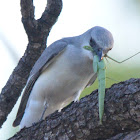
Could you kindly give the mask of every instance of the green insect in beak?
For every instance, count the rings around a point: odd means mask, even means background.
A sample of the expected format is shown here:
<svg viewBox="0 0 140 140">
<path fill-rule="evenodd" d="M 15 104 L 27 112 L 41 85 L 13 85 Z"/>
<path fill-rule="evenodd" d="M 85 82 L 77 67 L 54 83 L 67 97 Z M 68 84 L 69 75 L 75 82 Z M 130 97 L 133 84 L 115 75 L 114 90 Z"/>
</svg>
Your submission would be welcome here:
<svg viewBox="0 0 140 140">
<path fill-rule="evenodd" d="M 98 91 L 99 95 L 98 98 L 99 110 L 99 114 L 100 124 L 102 124 L 102 120 L 104 112 L 104 105 L 105 91 L 105 87 L 106 83 L 105 78 L 105 69 L 106 69 L 104 60 L 103 59 L 100 61 L 99 62 L 99 57 L 96 55 L 95 54 L 93 61 L 93 69 L 96 74 L 97 72 L 98 84 Z"/>
<path fill-rule="evenodd" d="M 104 59 L 99 60 L 99 58 L 91 46 L 84 46 L 85 49 L 93 52 L 94 56 L 93 63 L 93 69 L 96 74 L 97 72 L 98 81 L 99 85 L 98 83 L 98 91 L 99 95 L 98 98 L 99 110 L 99 114 L 100 124 L 102 124 L 102 122 L 104 111 L 104 104 L 105 92 L 106 78 L 105 74 L 106 76 L 105 71 L 106 67 L 105 64 Z M 126 59 L 122 61 L 118 61 L 112 58 L 106 54 L 106 56 L 104 57 L 106 57 L 117 63 L 122 63 L 139 54 L 140 54 L 140 52 L 137 53 Z"/>
<path fill-rule="evenodd" d="M 91 48 L 93 47 L 88 46 L 84 46 L 84 48 L 88 50 L 93 52 L 94 53 L 93 66 L 93 70 L 96 74 L 97 72 L 98 81 L 99 85 L 98 83 L 98 91 L 99 95 L 98 98 L 99 110 L 99 114 L 100 124 L 102 124 L 102 122 L 104 111 L 104 106 L 105 90 L 105 84 L 106 86 L 105 77 L 105 70 L 106 68 L 105 63 L 103 59 L 102 58 L 100 62 L 99 59 L 99 57 L 95 54 L 93 49 Z"/>
</svg>

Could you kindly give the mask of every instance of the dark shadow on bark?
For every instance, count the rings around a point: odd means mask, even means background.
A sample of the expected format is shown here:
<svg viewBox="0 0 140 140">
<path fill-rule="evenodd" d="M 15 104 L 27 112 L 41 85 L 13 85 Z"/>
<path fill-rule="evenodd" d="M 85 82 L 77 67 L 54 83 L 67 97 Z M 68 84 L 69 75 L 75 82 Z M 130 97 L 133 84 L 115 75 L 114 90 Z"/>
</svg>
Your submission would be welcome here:
<svg viewBox="0 0 140 140">
<path fill-rule="evenodd" d="M 48 140 L 95 140 L 103 140 L 107 139 L 111 140 L 115 140 L 115 134 L 117 139 L 121 139 L 121 137 L 128 138 L 136 136 L 139 137 L 139 131 L 135 131 L 140 129 L 140 79 L 130 79 L 130 80 L 116 84 L 114 84 L 111 88 L 106 89 L 105 106 L 105 111 L 103 119 L 103 125 L 99 125 L 98 106 L 98 95 L 97 90 L 93 92 L 89 95 L 81 99 L 79 103 L 72 103 L 67 107 L 63 109 L 60 113 L 56 112 L 47 117 L 45 120 L 29 128 L 24 128 L 13 137 L 12 136 L 11 140 L 18 140 L 16 139 L 25 140 L 37 139 L 39 140 L 43 139 Z"/>
</svg>

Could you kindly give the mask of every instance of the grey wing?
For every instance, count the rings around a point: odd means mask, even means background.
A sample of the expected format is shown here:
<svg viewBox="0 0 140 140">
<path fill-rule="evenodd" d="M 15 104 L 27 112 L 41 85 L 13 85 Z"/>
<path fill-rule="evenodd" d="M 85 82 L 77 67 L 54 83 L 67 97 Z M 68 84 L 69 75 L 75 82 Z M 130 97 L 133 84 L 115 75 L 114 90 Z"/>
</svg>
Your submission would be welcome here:
<svg viewBox="0 0 140 140">
<path fill-rule="evenodd" d="M 30 95 L 30 93 L 34 85 L 34 84 L 42 72 L 42 70 L 47 68 L 49 65 L 49 64 L 53 62 L 55 58 L 61 54 L 63 51 L 64 53 L 65 48 L 67 47 L 67 43 L 63 41 L 59 40 L 60 41 L 57 41 L 52 44 L 47 48 L 44 51 L 33 67 L 32 69 L 26 85 L 21 101 L 18 111 L 15 121 L 14 120 L 13 125 L 14 127 L 19 125 L 24 114 L 24 113 L 28 99 Z"/>
<path fill-rule="evenodd" d="M 87 85 L 85 86 L 87 87 L 92 85 L 95 81 L 97 77 L 97 73 L 95 73 L 89 81 Z"/>
</svg>

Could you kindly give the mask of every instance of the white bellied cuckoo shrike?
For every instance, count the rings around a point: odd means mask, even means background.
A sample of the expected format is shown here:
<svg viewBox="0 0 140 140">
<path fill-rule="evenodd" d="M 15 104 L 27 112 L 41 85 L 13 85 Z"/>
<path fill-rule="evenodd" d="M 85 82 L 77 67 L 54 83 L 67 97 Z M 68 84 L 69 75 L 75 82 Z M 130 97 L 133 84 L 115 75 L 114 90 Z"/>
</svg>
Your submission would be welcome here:
<svg viewBox="0 0 140 140">
<path fill-rule="evenodd" d="M 112 49 L 114 43 L 112 34 L 106 29 L 102 27 L 96 26 L 87 31 L 81 35 L 73 37 L 64 38 L 57 41 L 53 43 L 48 47 L 44 51 L 33 67 L 27 82 L 22 98 L 18 111 L 16 118 L 12 126 L 20 125 L 20 128 L 27 127 L 31 126 L 34 123 L 39 121 L 43 115 L 43 119 L 50 114 L 57 110 L 60 110 L 73 101 L 77 101 L 83 89 L 90 85 L 96 80 L 97 74 L 93 70 L 93 53 L 83 48 L 85 46 L 91 46 L 95 51 L 99 58 L 100 59 Z"/>
</svg>

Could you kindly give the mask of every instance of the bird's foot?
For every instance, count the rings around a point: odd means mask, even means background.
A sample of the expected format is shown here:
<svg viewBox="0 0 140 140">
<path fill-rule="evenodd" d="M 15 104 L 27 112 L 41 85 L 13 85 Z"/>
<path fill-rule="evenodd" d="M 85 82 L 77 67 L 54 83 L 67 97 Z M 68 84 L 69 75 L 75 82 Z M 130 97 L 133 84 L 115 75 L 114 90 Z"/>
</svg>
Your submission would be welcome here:
<svg viewBox="0 0 140 140">
<path fill-rule="evenodd" d="M 80 103 L 78 102 L 80 101 L 79 98 L 77 98 L 73 101 L 76 102 Z"/>
<path fill-rule="evenodd" d="M 40 126 L 40 125 L 43 120 L 44 119 L 40 119 L 36 122 L 32 123 L 33 128 L 35 126 Z"/>
<path fill-rule="evenodd" d="M 57 111 L 60 112 L 62 111 L 62 108 L 61 108 Z"/>
</svg>

